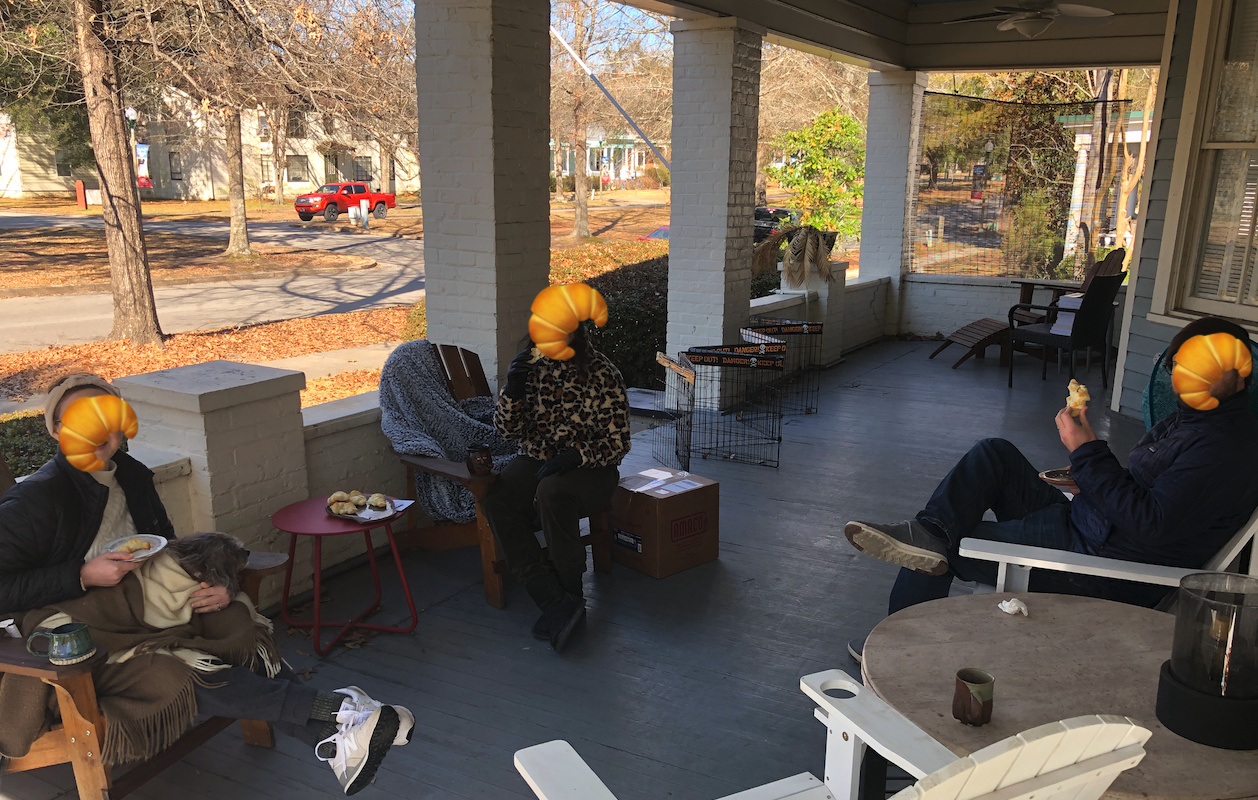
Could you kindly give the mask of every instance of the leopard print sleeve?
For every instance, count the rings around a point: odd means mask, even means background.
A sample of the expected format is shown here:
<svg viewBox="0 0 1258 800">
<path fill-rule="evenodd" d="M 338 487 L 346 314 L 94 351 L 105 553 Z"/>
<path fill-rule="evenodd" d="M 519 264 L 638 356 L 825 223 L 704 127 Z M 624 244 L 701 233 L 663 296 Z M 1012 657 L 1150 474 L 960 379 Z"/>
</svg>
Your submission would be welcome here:
<svg viewBox="0 0 1258 800">
<path fill-rule="evenodd" d="M 590 368 L 590 396 L 587 401 L 591 407 L 591 429 L 599 433 L 574 445 L 582 458 L 581 467 L 600 467 L 618 465 L 630 449 L 629 408 L 626 385 L 618 369 L 600 353 L 596 353 Z"/>
<path fill-rule="evenodd" d="M 494 425 L 506 441 L 523 442 L 527 434 L 529 416 L 527 394 L 525 398 L 515 399 L 509 397 L 505 394 L 500 394 L 496 406 L 494 416 Z"/>
</svg>

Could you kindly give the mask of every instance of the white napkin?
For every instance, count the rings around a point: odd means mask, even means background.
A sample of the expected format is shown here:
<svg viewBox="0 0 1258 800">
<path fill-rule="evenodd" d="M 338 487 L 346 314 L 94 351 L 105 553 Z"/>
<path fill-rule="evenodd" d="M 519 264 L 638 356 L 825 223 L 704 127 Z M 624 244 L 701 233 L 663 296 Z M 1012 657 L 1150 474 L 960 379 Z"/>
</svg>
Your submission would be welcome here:
<svg viewBox="0 0 1258 800">
<path fill-rule="evenodd" d="M 1013 615 L 1020 613 L 1029 618 L 1029 611 L 1027 605 L 1021 600 L 1016 598 L 1012 598 L 1001 602 L 997 605 L 1002 611 L 1008 614 Z"/>
</svg>

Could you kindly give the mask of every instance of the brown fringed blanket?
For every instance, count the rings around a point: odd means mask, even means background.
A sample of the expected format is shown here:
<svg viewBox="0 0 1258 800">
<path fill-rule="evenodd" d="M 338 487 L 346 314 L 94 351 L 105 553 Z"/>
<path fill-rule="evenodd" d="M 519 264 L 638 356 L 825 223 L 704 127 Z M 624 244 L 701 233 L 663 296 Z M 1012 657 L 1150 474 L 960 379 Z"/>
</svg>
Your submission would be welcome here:
<svg viewBox="0 0 1258 800">
<path fill-rule="evenodd" d="M 194 685 L 214 687 L 213 672 L 239 665 L 273 677 L 278 672 L 280 660 L 269 621 L 257 614 L 243 593 L 219 613 L 193 614 L 187 609 L 186 596 L 200 586 L 163 554 L 126 577 L 117 587 L 92 589 L 83 597 L 17 616 L 22 634 L 70 620 L 86 622 L 97 645 L 107 648 L 110 659 L 93 670 L 94 687 L 106 722 L 102 758 L 109 765 L 149 759 L 173 743 L 190 727 L 196 712 Z M 23 757 L 55 717 L 56 703 L 52 687 L 35 678 L 4 673 L 0 678 L 0 756 Z"/>
</svg>

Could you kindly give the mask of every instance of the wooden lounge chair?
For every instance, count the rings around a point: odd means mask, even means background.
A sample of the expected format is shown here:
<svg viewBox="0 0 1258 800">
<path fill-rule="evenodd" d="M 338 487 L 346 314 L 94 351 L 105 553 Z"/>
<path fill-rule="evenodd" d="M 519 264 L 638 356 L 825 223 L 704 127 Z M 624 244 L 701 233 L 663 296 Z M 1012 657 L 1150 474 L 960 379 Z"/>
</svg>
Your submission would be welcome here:
<svg viewBox="0 0 1258 800">
<path fill-rule="evenodd" d="M 101 763 L 100 748 L 107 722 L 99 709 L 91 671 L 108 657 L 103 647 L 87 662 L 69 666 L 54 666 L 46 659 L 29 655 L 23 640 L 0 638 L 0 674 L 7 673 L 37 677 L 54 688 L 62 721 L 34 743 L 27 756 L 2 762 L 0 773 L 17 773 L 68 762 L 72 765 L 80 800 L 117 800 L 129 794 L 235 722 L 228 718 L 214 717 L 191 729 L 173 745 L 149 761 L 135 765 L 115 779 L 111 768 Z M 287 560 L 286 554 L 253 552 L 240 576 L 242 588 L 256 605 L 262 578 L 283 570 Z M 268 721 L 240 720 L 243 737 L 247 744 L 272 748 L 275 741 L 273 727 Z M 0 473 L 8 470 L 0 457 Z"/>
<path fill-rule="evenodd" d="M 860 796 L 861 762 L 868 748 L 906 771 L 918 781 L 893 797 L 900 800 L 1098 800 L 1121 772 L 1141 762 L 1150 731 L 1121 716 L 1083 716 L 1043 725 L 959 758 L 844 672 L 831 670 L 802 677 L 801 689 L 816 702 L 815 716 L 828 727 L 824 783 L 808 772 L 727 796 L 724 800 L 857 800 Z M 616 800 L 613 794 L 566 741 L 556 740 L 515 752 L 515 766 L 540 800 Z M 826 693 L 837 689 L 852 695 L 844 700 Z"/>
<path fill-rule="evenodd" d="M 476 520 L 464 523 L 441 521 L 424 528 L 415 528 L 415 511 L 411 512 L 409 531 L 398 537 L 402 546 L 433 550 L 441 550 L 475 545 L 480 547 L 486 602 L 499 609 L 506 608 L 503 575 L 507 569 L 481 506 L 482 499 L 496 476 L 478 477 L 470 475 L 465 463 L 439 458 L 398 454 L 406 469 L 407 498 L 415 499 L 415 469 L 457 482 L 470 491 L 476 500 Z M 434 349 L 446 371 L 448 390 L 456 401 L 492 395 L 479 357 L 473 352 L 456 346 L 433 344 Z M 609 505 L 589 516 L 589 532 L 581 541 L 591 546 L 595 572 L 611 572 L 612 532 L 609 517 L 611 509 Z"/>
</svg>

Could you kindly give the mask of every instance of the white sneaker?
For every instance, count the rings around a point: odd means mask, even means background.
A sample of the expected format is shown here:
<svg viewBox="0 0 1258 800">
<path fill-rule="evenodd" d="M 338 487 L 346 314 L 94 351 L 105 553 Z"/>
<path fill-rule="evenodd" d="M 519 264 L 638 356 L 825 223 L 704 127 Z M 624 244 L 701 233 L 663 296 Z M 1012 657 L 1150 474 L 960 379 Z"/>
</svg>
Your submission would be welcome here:
<svg viewBox="0 0 1258 800">
<path fill-rule="evenodd" d="M 338 731 L 315 746 L 316 757 L 330 764 L 346 795 L 353 795 L 370 783 L 399 732 L 399 715 L 394 707 L 377 703 L 356 686 L 336 691 L 346 696 L 336 716 Z M 320 751 L 327 753 L 333 746 L 336 751 L 325 756 Z"/>
<path fill-rule="evenodd" d="M 400 720 L 397 734 L 392 742 L 393 746 L 402 746 L 408 744 L 411 740 L 414 724 L 414 715 L 406 708 L 399 705 L 391 705 Z M 352 699 L 359 711 L 384 705 L 374 700 L 358 687 L 352 686 L 335 691 Z"/>
</svg>

